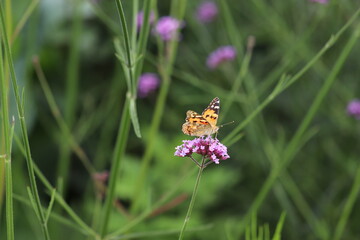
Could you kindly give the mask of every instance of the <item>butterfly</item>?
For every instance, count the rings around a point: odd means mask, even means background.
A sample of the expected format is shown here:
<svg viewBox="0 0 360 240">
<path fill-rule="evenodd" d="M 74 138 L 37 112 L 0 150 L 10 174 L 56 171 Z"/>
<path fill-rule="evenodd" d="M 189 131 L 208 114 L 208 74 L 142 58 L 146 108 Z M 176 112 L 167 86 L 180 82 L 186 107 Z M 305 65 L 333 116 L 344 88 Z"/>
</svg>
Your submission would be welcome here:
<svg viewBox="0 0 360 240">
<path fill-rule="evenodd" d="M 219 127 L 216 126 L 220 107 L 220 101 L 218 97 L 215 97 L 210 103 L 207 108 L 203 111 L 201 115 L 191 110 L 187 110 L 185 122 L 182 126 L 183 133 L 192 136 L 199 136 L 210 135 L 218 132 Z"/>
</svg>

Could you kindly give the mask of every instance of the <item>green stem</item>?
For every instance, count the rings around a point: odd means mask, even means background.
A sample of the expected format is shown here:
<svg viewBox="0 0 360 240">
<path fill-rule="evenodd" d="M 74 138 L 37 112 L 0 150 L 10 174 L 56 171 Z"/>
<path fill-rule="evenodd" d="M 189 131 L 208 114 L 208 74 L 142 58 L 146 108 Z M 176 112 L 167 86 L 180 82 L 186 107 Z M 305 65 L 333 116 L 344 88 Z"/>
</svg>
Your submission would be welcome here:
<svg viewBox="0 0 360 240">
<path fill-rule="evenodd" d="M 22 14 L 21 18 L 18 23 L 11 37 L 11 44 L 15 41 L 21 31 L 24 27 L 26 23 L 38 5 L 40 1 L 41 0 L 32 0 L 29 4 L 27 8 L 23 14 Z"/>
<path fill-rule="evenodd" d="M 6 214 L 7 234 L 7 239 L 9 240 L 13 240 L 14 238 L 14 233 L 13 212 L 13 196 L 12 175 L 11 154 L 11 145 L 8 154 L 6 154 L 5 161 L 5 168 L 6 174 L 5 172 L 6 178 Z M 12 141 L 13 132 L 14 128 L 14 124 L 13 123 L 10 136 L 9 141 Z"/>
<path fill-rule="evenodd" d="M 79 79 L 79 67 L 80 39 L 82 27 L 82 17 L 80 12 L 81 8 L 81 0 L 74 0 L 74 16 L 72 30 L 72 35 L 70 52 L 67 66 L 66 89 L 64 117 L 67 125 L 69 129 L 72 129 L 73 124 L 76 110 L 77 102 Z M 62 181 L 62 189 L 59 189 L 60 194 L 66 193 L 67 186 L 70 161 L 71 149 L 69 141 L 62 141 L 67 138 L 67 133 L 62 133 L 60 144 L 60 153 L 58 165 L 57 169 L 58 173 L 57 174 L 58 178 Z"/>
<path fill-rule="evenodd" d="M 340 218 L 336 226 L 333 240 L 337 240 L 341 239 L 346 225 L 350 215 L 352 212 L 355 203 L 358 197 L 360 189 L 360 167 L 358 167 L 353 185 L 349 194 L 348 198 L 346 202 Z"/>
<path fill-rule="evenodd" d="M 115 193 L 115 189 L 118 177 L 120 166 L 121 160 L 123 160 L 125 149 L 130 127 L 130 123 L 129 108 L 130 100 L 128 95 L 125 101 L 120 125 L 114 152 L 110 174 L 109 186 L 107 190 L 105 203 L 103 211 L 104 213 L 101 227 L 100 231 L 100 235 L 102 238 L 106 235 L 107 231 L 108 224 L 109 222 L 111 209 Z"/>
<path fill-rule="evenodd" d="M 136 92 L 136 87 L 134 83 L 133 77 L 133 73 L 132 68 L 133 67 L 132 62 L 131 52 L 130 41 L 127 27 L 125 15 L 124 13 L 122 4 L 120 0 L 115 0 L 118 12 L 121 22 L 122 29 L 124 33 L 124 34 L 123 38 L 125 42 L 125 46 L 127 58 L 127 62 L 128 72 L 130 80 L 130 86 L 128 86 L 130 91 L 132 95 Z"/>
<path fill-rule="evenodd" d="M 7 240 L 14 240 L 14 232 L 13 209 L 13 198 L 12 200 L 13 194 L 12 180 L 11 159 L 11 147 L 12 137 L 10 133 L 9 115 L 8 96 L 8 84 L 6 83 L 4 71 L 4 62 L 3 60 L 1 44 L 0 45 L 0 54 L 1 52 L 0 61 L 0 76 L 1 86 L 0 84 L 1 92 L 1 99 L 2 119 L 3 119 L 1 128 L 2 126 L 3 133 L 1 137 L 4 140 L 5 146 L 1 146 L 1 150 L 0 157 L 1 161 L 4 160 L 5 166 L 5 177 L 6 199 L 6 220 Z"/>
<path fill-rule="evenodd" d="M 150 25 L 149 20 L 151 13 L 151 9 L 155 2 L 155 0 L 145 0 L 144 2 L 143 15 L 143 23 L 142 27 L 140 31 L 138 44 L 137 49 L 137 57 L 142 59 L 137 61 L 137 63 L 135 67 L 134 76 L 136 82 L 136 86 L 137 86 L 138 76 L 139 78 L 141 72 L 144 58 L 146 51 L 146 47 L 150 30 Z"/>
<path fill-rule="evenodd" d="M 141 164 L 140 172 L 136 182 L 134 188 L 133 200 L 134 202 L 132 206 L 131 211 L 136 211 L 139 207 L 140 202 L 141 204 L 141 193 L 143 189 L 149 167 L 150 161 L 153 155 L 153 151 L 156 143 L 155 139 L 160 125 L 163 114 L 164 109 L 167 96 L 170 84 L 169 81 L 163 81 L 163 83 L 161 86 L 159 95 L 157 100 L 153 117 L 148 137 L 147 146 Z"/>
<path fill-rule="evenodd" d="M 180 234 L 178 239 L 180 240 L 183 239 L 186 228 L 189 221 L 191 217 L 192 212 L 195 202 L 196 197 L 200 183 L 202 173 L 205 167 L 205 157 L 202 158 L 201 166 L 198 173 L 194 187 L 193 193 L 191 199 L 189 206 L 183 225 L 181 229 Z"/>
<path fill-rule="evenodd" d="M 33 164 L 31 157 L 31 153 L 25 119 L 24 115 L 24 111 L 18 88 L 17 80 L 13 64 L 13 61 L 10 47 L 8 39 L 8 35 L 7 31 L 2 4 L 0 4 L 1 31 L 1 33 L 5 48 L 5 52 L 8 62 L 13 89 L 15 96 L 17 106 L 17 110 L 21 128 L 23 140 L 26 152 L 26 159 L 30 181 L 30 185 L 32 194 L 35 201 L 36 207 L 35 211 L 39 212 L 39 219 L 40 223 L 45 239 L 50 239 L 50 237 L 47 226 L 45 222 L 45 218 L 44 214 L 42 210 L 41 204 L 37 188 L 36 181 L 34 173 Z"/>
<path fill-rule="evenodd" d="M 136 102 L 136 94 L 137 88 L 136 81 L 134 77 L 134 68 L 132 58 L 133 55 L 130 43 L 130 39 L 126 22 L 124 11 L 122 4 L 120 0 L 115 0 L 123 32 L 123 38 L 125 42 L 125 48 L 127 63 L 123 64 L 124 71 L 128 68 L 128 74 L 124 76 L 128 79 L 128 94 L 130 99 L 129 108 L 130 117 L 133 125 L 134 131 L 137 137 L 141 138 L 140 128 L 138 119 L 137 115 Z"/>
</svg>

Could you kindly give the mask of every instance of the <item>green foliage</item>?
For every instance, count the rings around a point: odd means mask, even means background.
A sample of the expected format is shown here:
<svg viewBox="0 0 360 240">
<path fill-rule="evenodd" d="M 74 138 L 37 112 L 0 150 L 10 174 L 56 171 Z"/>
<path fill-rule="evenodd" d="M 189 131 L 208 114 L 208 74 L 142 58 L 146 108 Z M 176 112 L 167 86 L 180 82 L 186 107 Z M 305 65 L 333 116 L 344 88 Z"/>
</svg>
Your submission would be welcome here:
<svg viewBox="0 0 360 240">
<path fill-rule="evenodd" d="M 322 4 L 306 0 L 272 1 L 261 0 L 247 1 L 223 0 L 216 1 L 220 12 L 214 22 L 203 24 L 194 16 L 201 1 L 165 0 L 103 1 L 37 1 L 4 0 L 1 4 L 1 48 L 0 75 L 1 79 L 0 184 L 0 239 L 65 239 L 94 239 L 99 240 L 122 239 L 177 239 L 190 204 L 191 217 L 183 234 L 184 239 L 244 239 L 248 240 L 313 239 L 357 239 L 360 215 L 357 211 L 360 185 L 359 148 L 360 121 L 346 114 L 347 102 L 360 97 L 359 72 L 360 4 L 356 1 L 335 0 Z M 234 121 L 220 129 L 217 138 L 228 147 L 230 159 L 206 167 L 196 181 L 197 166 L 188 158 L 174 157 L 175 148 L 185 139 L 193 139 L 180 131 L 188 108 L 200 113 L 216 95 L 221 101 L 219 125 Z M 153 26 L 147 18 L 139 31 L 136 25 L 136 15 L 141 9 L 146 17 L 154 14 L 155 20 L 170 15 L 185 23 L 178 40 L 164 42 L 154 34 Z M 211 71 L 206 65 L 206 59 L 213 50 L 224 45 L 236 46 L 237 58 Z M 138 78 L 144 72 L 157 73 L 161 80 L 159 88 L 144 99 L 137 96 Z M 199 191 L 191 202 L 195 181 Z"/>
</svg>

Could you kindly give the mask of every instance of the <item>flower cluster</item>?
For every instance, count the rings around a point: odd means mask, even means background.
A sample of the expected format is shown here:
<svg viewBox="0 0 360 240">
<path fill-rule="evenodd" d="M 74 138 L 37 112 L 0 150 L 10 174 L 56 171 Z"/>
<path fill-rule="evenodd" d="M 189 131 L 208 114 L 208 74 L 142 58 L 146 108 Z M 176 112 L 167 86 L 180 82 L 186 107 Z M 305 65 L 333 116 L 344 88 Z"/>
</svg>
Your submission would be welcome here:
<svg viewBox="0 0 360 240">
<path fill-rule="evenodd" d="M 225 160 L 229 158 L 230 157 L 227 152 L 227 147 L 221 143 L 218 139 L 207 136 L 209 137 L 202 137 L 196 138 L 192 140 L 183 140 L 183 144 L 175 148 L 176 150 L 174 155 L 176 156 L 183 157 L 188 157 L 195 153 L 199 154 L 212 161 L 219 165 L 220 161 L 221 160 Z"/>
<path fill-rule="evenodd" d="M 208 2 L 204 2 L 198 7 L 197 12 L 197 19 L 202 23 L 209 23 L 211 22 L 217 17 L 218 11 L 217 5 L 213 2 L 207 1 Z"/>
<path fill-rule="evenodd" d="M 139 77 L 138 84 L 138 95 L 140 98 L 144 98 L 148 96 L 149 94 L 157 89 L 160 83 L 160 80 L 157 74 L 151 73 L 144 73 Z"/>
<path fill-rule="evenodd" d="M 347 113 L 351 116 L 355 117 L 355 118 L 360 120 L 360 101 L 359 99 L 355 99 L 350 102 L 349 103 L 347 106 Z"/>
<path fill-rule="evenodd" d="M 166 17 L 161 17 L 158 21 L 154 29 L 154 34 L 159 36 L 163 41 L 168 41 L 179 38 L 178 37 L 178 31 L 179 29 L 184 27 L 184 23 L 174 18 L 169 16 L 164 16 Z"/>
<path fill-rule="evenodd" d="M 207 59 L 207 65 L 210 69 L 214 69 L 218 67 L 221 63 L 234 60 L 236 57 L 236 49 L 232 46 L 222 46 L 217 49 L 210 54 Z"/>
</svg>

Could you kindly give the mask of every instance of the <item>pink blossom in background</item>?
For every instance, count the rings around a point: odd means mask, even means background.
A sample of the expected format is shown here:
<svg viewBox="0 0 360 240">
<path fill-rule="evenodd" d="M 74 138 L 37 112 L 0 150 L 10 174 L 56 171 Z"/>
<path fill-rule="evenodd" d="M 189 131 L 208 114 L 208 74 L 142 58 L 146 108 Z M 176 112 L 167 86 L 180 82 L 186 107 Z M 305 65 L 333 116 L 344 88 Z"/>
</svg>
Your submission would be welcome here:
<svg viewBox="0 0 360 240">
<path fill-rule="evenodd" d="M 351 101 L 350 101 L 347 106 L 347 112 L 349 115 L 354 117 L 355 118 L 360 120 L 360 101 L 359 99 L 355 99 Z"/>
<path fill-rule="evenodd" d="M 329 0 L 309 0 L 312 2 L 316 2 L 322 4 L 327 4 Z"/>
<path fill-rule="evenodd" d="M 106 183 L 109 177 L 109 173 L 108 171 L 105 171 L 101 172 L 97 172 L 93 174 L 93 178 L 97 181 L 104 183 Z"/>
<path fill-rule="evenodd" d="M 184 140 L 182 145 L 176 147 L 175 156 L 184 157 L 188 157 L 195 153 L 203 156 L 219 165 L 220 160 L 225 160 L 231 157 L 227 154 L 227 147 L 221 143 L 218 139 L 208 136 L 206 137 L 202 137 L 196 138 L 192 140 Z"/>
<path fill-rule="evenodd" d="M 231 61 L 235 59 L 236 57 L 236 49 L 232 46 L 223 46 L 221 47 L 220 47 L 214 51 L 208 56 L 206 64 L 207 64 L 208 68 L 213 69 L 217 68 L 221 63 Z"/>
<path fill-rule="evenodd" d="M 160 81 L 160 80 L 157 74 L 151 73 L 144 73 L 139 77 L 138 84 L 138 95 L 140 98 L 144 98 L 148 96 L 149 94 L 153 92 L 159 87 Z"/>
<path fill-rule="evenodd" d="M 184 23 L 174 18 L 169 16 L 164 16 L 166 17 L 161 17 L 158 21 L 153 32 L 161 38 L 162 40 L 167 41 L 178 38 L 178 30 L 184 27 Z"/>
<path fill-rule="evenodd" d="M 144 13 L 145 12 L 141 11 L 137 14 L 137 19 L 136 23 L 137 27 L 137 29 L 139 32 L 143 24 L 144 20 Z M 153 24 L 155 19 L 155 15 L 154 12 L 150 12 L 149 19 L 149 23 L 152 24 Z"/>
<path fill-rule="evenodd" d="M 205 23 L 209 23 L 213 21 L 217 16 L 218 14 L 218 10 L 217 6 L 214 2 L 208 1 L 201 3 L 197 10 L 197 18 L 200 22 Z"/>
</svg>

